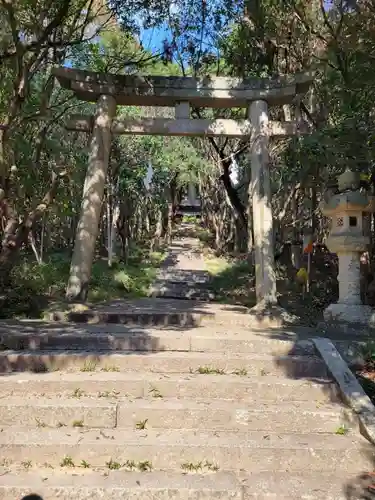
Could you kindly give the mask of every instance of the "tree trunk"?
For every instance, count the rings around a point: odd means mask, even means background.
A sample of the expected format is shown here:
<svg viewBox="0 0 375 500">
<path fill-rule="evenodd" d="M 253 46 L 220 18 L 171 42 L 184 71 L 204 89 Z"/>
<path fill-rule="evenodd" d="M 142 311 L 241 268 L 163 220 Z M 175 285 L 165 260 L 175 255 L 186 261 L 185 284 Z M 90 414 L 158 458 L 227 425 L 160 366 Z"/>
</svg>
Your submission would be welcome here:
<svg viewBox="0 0 375 500">
<path fill-rule="evenodd" d="M 6 228 L 4 234 L 0 256 L 0 286 L 6 286 L 10 281 L 10 274 L 17 260 L 21 246 L 27 243 L 29 234 L 37 221 L 41 218 L 53 201 L 56 195 L 59 180 L 63 174 L 58 175 L 54 173 L 52 179 L 50 190 L 46 194 L 40 204 L 33 210 L 19 223 L 16 218 L 9 220 Z"/>
</svg>

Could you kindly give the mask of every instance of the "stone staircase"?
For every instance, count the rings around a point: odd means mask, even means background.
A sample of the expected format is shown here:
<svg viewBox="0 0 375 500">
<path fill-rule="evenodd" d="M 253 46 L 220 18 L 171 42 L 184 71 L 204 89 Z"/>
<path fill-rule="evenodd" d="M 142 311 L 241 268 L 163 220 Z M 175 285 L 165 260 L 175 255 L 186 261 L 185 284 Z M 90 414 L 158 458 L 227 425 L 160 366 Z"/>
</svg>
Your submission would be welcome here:
<svg viewBox="0 0 375 500">
<path fill-rule="evenodd" d="M 370 497 L 353 496 L 349 491 L 358 474 L 374 469 L 373 448 L 360 436 L 355 418 L 339 402 L 337 390 L 309 339 L 311 332 L 302 328 L 267 329 L 258 324 L 243 309 L 197 301 L 152 298 L 136 301 L 120 301 L 97 309 L 76 313 L 75 323 L 4 322 L 0 324 L 1 353 L 0 358 L 0 500 L 21 500 L 24 495 L 33 493 L 45 500 L 79 499 L 184 500 L 349 499 Z"/>
<path fill-rule="evenodd" d="M 337 401 L 336 389 L 328 377 L 323 362 L 315 356 L 309 341 L 286 330 L 282 334 L 273 330 L 250 329 L 243 314 L 206 306 L 218 316 L 218 322 L 202 317 L 200 326 L 134 326 L 102 324 L 71 325 L 20 323 L 1 324 L 2 347 L 10 347 L 0 353 L 1 380 L 0 385 L 0 446 L 1 454 L 0 499 L 20 500 L 25 493 L 39 493 L 44 500 L 76 498 L 81 499 L 190 499 L 223 498 L 253 499 L 284 498 L 335 499 L 347 498 L 344 489 L 354 475 L 373 468 L 370 459 L 372 450 L 360 436 L 355 421 Z"/>
</svg>

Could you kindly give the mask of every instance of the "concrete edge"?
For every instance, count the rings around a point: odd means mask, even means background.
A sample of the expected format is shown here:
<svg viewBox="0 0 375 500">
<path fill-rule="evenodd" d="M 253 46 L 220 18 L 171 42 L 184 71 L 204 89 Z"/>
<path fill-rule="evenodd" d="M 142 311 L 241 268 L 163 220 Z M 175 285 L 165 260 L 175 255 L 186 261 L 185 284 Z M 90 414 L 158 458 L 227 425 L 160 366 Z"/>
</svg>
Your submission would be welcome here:
<svg viewBox="0 0 375 500">
<path fill-rule="evenodd" d="M 375 445 L 375 407 L 350 369 L 348 365 L 341 356 L 334 345 L 329 339 L 321 337 L 314 337 L 312 341 L 326 365 L 328 370 L 338 385 L 340 393 L 344 401 L 353 411 L 357 415 L 359 422 L 361 434 L 373 444 Z"/>
</svg>

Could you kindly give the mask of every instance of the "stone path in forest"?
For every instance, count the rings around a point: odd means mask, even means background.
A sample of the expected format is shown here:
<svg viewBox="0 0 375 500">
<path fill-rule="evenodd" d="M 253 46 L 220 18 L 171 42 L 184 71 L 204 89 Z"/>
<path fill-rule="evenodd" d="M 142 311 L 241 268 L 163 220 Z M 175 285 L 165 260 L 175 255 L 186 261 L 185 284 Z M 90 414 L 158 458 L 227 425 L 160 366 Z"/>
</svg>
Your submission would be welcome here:
<svg viewBox="0 0 375 500">
<path fill-rule="evenodd" d="M 168 255 L 161 267 L 157 279 L 152 288 L 151 293 L 154 297 L 193 299 L 206 300 L 214 299 L 214 295 L 209 289 L 210 276 L 206 268 L 205 262 L 196 240 L 191 237 L 180 237 L 173 240 Z M 184 224 L 179 231 L 180 234 L 184 232 Z M 186 225 L 186 232 L 189 232 L 190 226 Z"/>
<path fill-rule="evenodd" d="M 198 243 L 187 237 L 174 241 L 154 288 L 155 295 L 163 288 L 170 296 L 177 288 L 178 298 L 151 298 L 117 301 L 77 315 L 71 323 L 1 322 L 0 329 L 2 351 L 0 355 L 0 500 L 20 500 L 24 494 L 38 493 L 44 500 L 119 500 L 125 498 L 136 500 L 212 500 L 289 499 L 337 500 L 367 498 L 350 492 L 362 472 L 373 469 L 373 448 L 359 435 L 355 419 L 338 401 L 336 387 L 309 339 L 312 331 L 292 328 L 266 329 L 243 308 L 181 298 L 193 287 L 204 296 L 209 278 L 201 255 L 195 251 Z"/>
</svg>

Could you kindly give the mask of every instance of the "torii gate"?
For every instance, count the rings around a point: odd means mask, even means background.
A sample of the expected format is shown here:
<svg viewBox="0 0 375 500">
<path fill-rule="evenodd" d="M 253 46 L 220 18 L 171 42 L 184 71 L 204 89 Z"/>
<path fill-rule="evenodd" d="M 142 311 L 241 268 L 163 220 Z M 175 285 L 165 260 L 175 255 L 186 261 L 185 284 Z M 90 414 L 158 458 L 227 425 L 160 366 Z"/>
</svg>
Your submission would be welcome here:
<svg viewBox="0 0 375 500">
<path fill-rule="evenodd" d="M 123 134 L 214 137 L 223 136 L 235 138 L 249 137 L 251 152 L 251 183 L 249 192 L 252 196 L 254 219 L 254 239 L 257 301 L 276 304 L 276 283 L 273 248 L 269 243 L 273 230 L 268 150 L 270 137 L 282 138 L 309 132 L 306 122 L 282 122 L 270 121 L 268 115 L 268 105 L 291 104 L 296 96 L 307 92 L 314 78 L 313 72 L 269 79 L 253 78 L 243 79 L 209 76 L 199 79 L 188 77 L 170 77 L 104 74 L 66 68 L 55 68 L 54 74 L 62 87 L 72 91 L 78 99 L 97 103 L 96 116 L 72 116 L 66 129 L 92 133 L 89 161 L 84 187 L 80 219 L 77 229 L 67 292 L 67 298 L 86 300 L 99 224 L 108 165 L 112 134 Z M 117 119 L 116 106 L 160 106 L 175 107 L 175 119 L 157 118 Z M 246 108 L 248 118 L 244 120 L 218 119 L 190 119 L 190 106 L 214 108 Z"/>
</svg>

